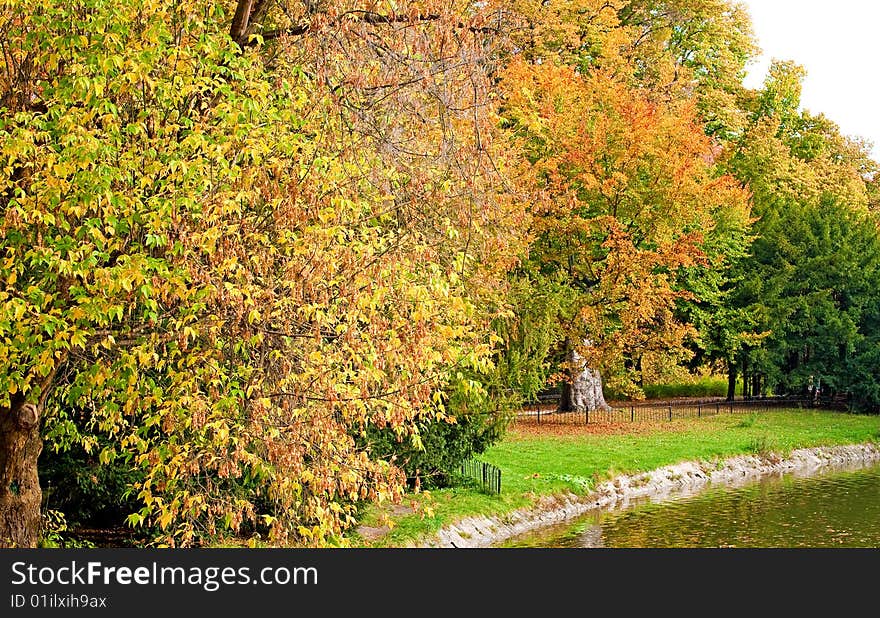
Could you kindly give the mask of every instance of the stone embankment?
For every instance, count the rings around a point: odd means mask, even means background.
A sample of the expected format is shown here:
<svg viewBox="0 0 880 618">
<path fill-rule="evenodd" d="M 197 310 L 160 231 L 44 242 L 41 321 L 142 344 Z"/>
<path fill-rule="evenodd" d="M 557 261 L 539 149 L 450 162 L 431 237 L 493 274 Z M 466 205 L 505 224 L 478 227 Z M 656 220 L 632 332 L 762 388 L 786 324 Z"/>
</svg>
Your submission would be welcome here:
<svg viewBox="0 0 880 618">
<path fill-rule="evenodd" d="M 737 456 L 718 461 L 685 462 L 642 473 L 619 476 L 600 484 L 590 494 L 578 495 L 572 493 L 541 498 L 535 505 L 500 516 L 486 516 L 470 517 L 446 527 L 430 540 L 423 543 L 421 547 L 488 547 L 524 533 L 565 521 L 593 510 L 626 508 L 631 501 L 644 499 L 661 500 L 666 497 L 692 495 L 712 484 L 734 486 L 750 482 L 764 476 L 785 473 L 805 475 L 826 467 L 858 464 L 880 461 L 880 447 L 874 444 L 810 448 L 795 450 L 785 457 L 773 454 L 763 455 Z"/>
</svg>

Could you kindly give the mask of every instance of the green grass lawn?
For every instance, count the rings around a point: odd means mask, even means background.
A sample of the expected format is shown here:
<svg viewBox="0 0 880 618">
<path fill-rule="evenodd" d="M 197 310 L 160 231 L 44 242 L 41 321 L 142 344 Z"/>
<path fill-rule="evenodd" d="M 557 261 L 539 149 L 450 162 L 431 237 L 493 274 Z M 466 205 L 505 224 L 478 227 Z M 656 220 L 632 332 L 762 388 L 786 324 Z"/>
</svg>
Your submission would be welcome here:
<svg viewBox="0 0 880 618">
<path fill-rule="evenodd" d="M 786 454 L 796 448 L 872 442 L 880 441 L 880 417 L 807 410 L 779 411 L 748 415 L 726 415 L 697 419 L 680 419 L 664 423 L 619 425 L 611 432 L 602 434 L 599 426 L 513 426 L 504 440 L 480 457 L 502 469 L 502 493 L 493 497 L 472 488 L 452 488 L 408 496 L 417 507 L 417 513 L 394 517 L 391 532 L 368 543 L 355 537 L 353 543 L 375 546 L 406 546 L 467 515 L 500 515 L 533 503 L 538 497 L 567 491 L 580 494 L 589 492 L 597 483 L 615 475 L 645 471 L 688 460 L 712 461 L 736 455 L 772 452 Z M 384 515 L 374 508 L 363 518 L 366 525 L 379 526 Z"/>
</svg>

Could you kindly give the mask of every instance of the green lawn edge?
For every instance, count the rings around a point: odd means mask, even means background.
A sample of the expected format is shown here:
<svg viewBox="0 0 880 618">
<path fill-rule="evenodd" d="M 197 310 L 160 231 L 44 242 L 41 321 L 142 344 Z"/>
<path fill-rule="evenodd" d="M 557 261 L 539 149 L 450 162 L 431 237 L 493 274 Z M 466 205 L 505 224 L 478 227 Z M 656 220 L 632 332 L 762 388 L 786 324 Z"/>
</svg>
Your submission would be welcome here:
<svg viewBox="0 0 880 618">
<path fill-rule="evenodd" d="M 687 461 L 714 462 L 738 455 L 773 453 L 786 457 L 793 449 L 880 442 L 880 416 L 798 409 L 773 411 L 747 415 L 723 415 L 699 419 L 679 419 L 648 427 L 634 423 L 632 432 L 610 435 L 536 435 L 513 428 L 502 441 L 479 458 L 502 469 L 502 493 L 492 496 L 471 487 L 459 487 L 409 494 L 404 498 L 403 507 L 369 507 L 364 513 L 361 524 L 375 529 L 384 527 L 390 519 L 392 527 L 377 538 L 367 538 L 355 532 L 348 539 L 354 547 L 413 547 L 434 536 L 442 528 L 469 516 L 501 517 L 518 509 L 535 505 L 541 498 L 568 493 L 587 494 L 600 482 L 619 475 L 643 472 Z"/>
</svg>

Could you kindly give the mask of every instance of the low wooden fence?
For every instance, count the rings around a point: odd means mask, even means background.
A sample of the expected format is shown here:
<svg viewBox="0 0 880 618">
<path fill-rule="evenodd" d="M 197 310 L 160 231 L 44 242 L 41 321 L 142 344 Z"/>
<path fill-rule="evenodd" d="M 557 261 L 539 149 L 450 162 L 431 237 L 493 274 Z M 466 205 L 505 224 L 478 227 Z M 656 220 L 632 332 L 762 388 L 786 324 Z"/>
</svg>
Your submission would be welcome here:
<svg viewBox="0 0 880 618">
<path fill-rule="evenodd" d="M 462 463 L 461 468 L 462 475 L 476 481 L 485 492 L 496 494 L 501 493 L 501 470 L 497 467 L 491 464 L 477 460 L 471 459 Z"/>
</svg>

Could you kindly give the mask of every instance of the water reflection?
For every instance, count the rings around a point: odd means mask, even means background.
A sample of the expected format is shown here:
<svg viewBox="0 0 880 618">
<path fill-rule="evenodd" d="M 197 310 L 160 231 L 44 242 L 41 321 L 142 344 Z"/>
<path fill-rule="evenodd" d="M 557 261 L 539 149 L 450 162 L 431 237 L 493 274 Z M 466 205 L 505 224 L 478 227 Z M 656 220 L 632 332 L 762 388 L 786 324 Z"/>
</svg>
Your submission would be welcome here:
<svg viewBox="0 0 880 618">
<path fill-rule="evenodd" d="M 643 501 L 624 510 L 591 513 L 569 523 L 528 534 L 503 544 L 510 547 L 880 547 L 880 464 L 859 468 L 836 468 L 806 476 L 789 474 L 766 478 L 740 487 L 714 487 L 693 495 L 668 498 L 660 502 Z"/>
</svg>

